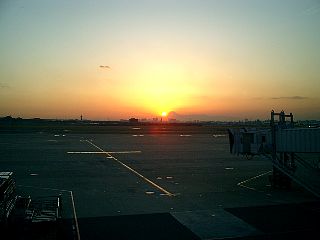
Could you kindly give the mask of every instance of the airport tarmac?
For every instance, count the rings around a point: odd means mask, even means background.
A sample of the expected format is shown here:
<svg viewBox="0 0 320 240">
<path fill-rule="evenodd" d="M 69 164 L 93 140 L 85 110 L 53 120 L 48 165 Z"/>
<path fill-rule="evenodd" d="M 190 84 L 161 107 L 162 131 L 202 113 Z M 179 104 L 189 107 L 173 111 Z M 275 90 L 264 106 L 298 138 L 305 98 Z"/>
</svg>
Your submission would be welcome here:
<svg viewBox="0 0 320 240">
<path fill-rule="evenodd" d="M 231 238 L 261 235 L 261 229 L 255 227 L 226 209 L 236 209 L 260 206 L 270 206 L 282 204 L 294 204 L 318 200 L 295 184 L 292 190 L 274 190 L 268 180 L 272 167 L 270 161 L 257 157 L 249 160 L 243 157 L 230 155 L 227 135 L 221 134 L 185 134 L 181 132 L 166 134 L 145 134 L 135 130 L 134 134 L 72 134 L 61 131 L 54 133 L 0 133 L 0 171 L 14 171 L 19 191 L 24 194 L 41 195 L 63 193 L 70 200 L 65 214 L 75 219 L 81 239 L 206 239 Z"/>
</svg>

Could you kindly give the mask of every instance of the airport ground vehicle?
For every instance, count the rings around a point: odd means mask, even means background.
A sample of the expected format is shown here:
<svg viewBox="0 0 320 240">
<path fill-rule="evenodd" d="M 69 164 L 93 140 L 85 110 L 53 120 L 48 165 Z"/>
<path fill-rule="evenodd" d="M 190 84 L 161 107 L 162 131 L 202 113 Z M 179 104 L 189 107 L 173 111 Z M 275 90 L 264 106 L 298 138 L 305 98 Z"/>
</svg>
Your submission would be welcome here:
<svg viewBox="0 0 320 240">
<path fill-rule="evenodd" d="M 59 229 L 59 225 L 61 221 L 61 212 L 62 208 L 61 203 L 61 196 L 47 196 L 35 198 L 31 198 L 30 196 L 20 196 L 17 194 L 16 185 L 13 172 L 0 172 L 0 227 L 2 234 L 11 236 L 13 239 L 17 238 L 19 239 L 18 235 L 27 235 L 34 239 L 40 239 L 44 236 L 49 239 L 55 238 L 57 236 Z"/>
</svg>

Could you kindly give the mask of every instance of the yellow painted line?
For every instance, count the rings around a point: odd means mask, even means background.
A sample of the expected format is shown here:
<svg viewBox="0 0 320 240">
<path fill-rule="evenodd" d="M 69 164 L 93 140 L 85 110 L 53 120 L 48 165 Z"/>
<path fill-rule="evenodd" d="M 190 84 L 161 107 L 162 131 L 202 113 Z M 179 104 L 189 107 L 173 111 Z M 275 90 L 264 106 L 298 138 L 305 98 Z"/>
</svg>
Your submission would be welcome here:
<svg viewBox="0 0 320 240">
<path fill-rule="evenodd" d="M 138 176 L 151 185 L 167 195 L 168 196 L 173 196 L 175 195 L 171 193 L 162 187 L 153 182 L 132 168 L 122 162 L 116 158 L 111 155 L 110 153 L 106 152 L 101 148 L 91 142 L 87 140 L 86 141 L 93 146 L 98 149 L 103 153 L 104 153 L 109 157 L 113 159 L 113 160 L 117 162 L 130 171 Z"/>
<path fill-rule="evenodd" d="M 254 177 L 248 179 L 244 181 L 238 183 L 237 185 L 241 185 L 250 181 L 254 179 L 258 178 L 267 174 L 271 173 L 273 171 L 270 171 L 263 173 Z"/>
<path fill-rule="evenodd" d="M 238 186 L 249 189 L 255 191 L 257 189 L 249 187 L 245 185 L 239 184 L 238 185 Z"/>
<path fill-rule="evenodd" d="M 272 172 L 273 171 L 267 171 L 267 172 L 260 174 L 254 177 L 252 177 L 248 179 L 238 183 L 237 185 L 251 190 L 255 190 L 257 189 L 253 188 L 243 185 L 246 183 L 253 180 L 268 174 Z"/>
<path fill-rule="evenodd" d="M 141 153 L 141 151 L 126 151 L 110 152 L 98 152 L 82 151 L 70 151 L 66 153 L 71 154 L 105 154 L 107 153 L 112 154 L 110 153 L 115 154 L 120 154 L 135 153 Z"/>
</svg>

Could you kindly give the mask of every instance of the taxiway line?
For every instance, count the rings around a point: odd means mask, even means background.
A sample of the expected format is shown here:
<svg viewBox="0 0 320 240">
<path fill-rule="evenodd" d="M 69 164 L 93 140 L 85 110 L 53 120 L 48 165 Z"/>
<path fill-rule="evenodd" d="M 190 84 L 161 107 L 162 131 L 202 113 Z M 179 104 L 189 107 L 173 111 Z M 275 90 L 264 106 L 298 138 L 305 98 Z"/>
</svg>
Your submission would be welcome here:
<svg viewBox="0 0 320 240">
<path fill-rule="evenodd" d="M 74 216 L 76 228 L 78 240 L 80 240 L 80 234 L 78 222 L 77 218 L 77 214 L 76 213 L 74 200 L 73 193 L 72 191 L 69 191 L 71 196 L 72 203 Z"/>
<path fill-rule="evenodd" d="M 105 151 L 101 148 L 90 141 L 86 140 L 86 142 L 87 142 L 93 146 L 98 149 L 102 152 L 106 154 L 106 155 L 114 160 L 130 171 L 135 174 L 148 183 L 162 192 L 169 196 L 173 196 L 175 195 L 171 193 L 162 187 L 158 185 L 152 181 L 135 170 L 122 162 L 113 156 L 109 153 Z"/>
<path fill-rule="evenodd" d="M 267 174 L 271 173 L 273 171 L 267 171 L 267 172 L 260 174 L 256 176 L 243 181 L 238 183 L 237 185 L 241 185 L 250 181 L 254 179 L 258 178 Z"/>
<path fill-rule="evenodd" d="M 71 154 L 103 154 L 107 153 L 112 154 L 119 154 L 134 153 L 141 153 L 141 151 L 122 151 L 106 152 L 100 152 L 102 151 L 98 152 L 82 151 L 70 151 L 66 153 Z"/>
<path fill-rule="evenodd" d="M 248 189 L 256 191 L 255 190 L 257 189 L 249 187 L 245 185 L 244 184 L 250 181 L 258 178 L 268 174 L 272 172 L 273 171 L 267 171 L 267 172 L 260 174 L 256 176 L 252 177 L 248 179 L 238 183 L 237 185 Z"/>
</svg>

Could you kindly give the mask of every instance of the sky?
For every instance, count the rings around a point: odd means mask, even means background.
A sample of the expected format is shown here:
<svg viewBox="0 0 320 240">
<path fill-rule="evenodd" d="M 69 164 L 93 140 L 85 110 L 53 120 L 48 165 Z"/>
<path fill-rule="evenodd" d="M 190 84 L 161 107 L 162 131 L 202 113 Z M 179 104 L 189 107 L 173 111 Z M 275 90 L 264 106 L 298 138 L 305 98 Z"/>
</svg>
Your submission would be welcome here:
<svg viewBox="0 0 320 240">
<path fill-rule="evenodd" d="M 127 119 L 132 117 L 151 118 L 172 110 L 181 115 L 209 117 L 213 119 L 269 119 L 270 110 L 292 112 L 297 119 L 320 119 L 320 0 L 223 0 L 143 0 L 86 1 L 56 0 L 1 0 L 0 5 L 0 116 L 76 119 L 82 114 L 86 119 L 105 120 Z"/>
</svg>

